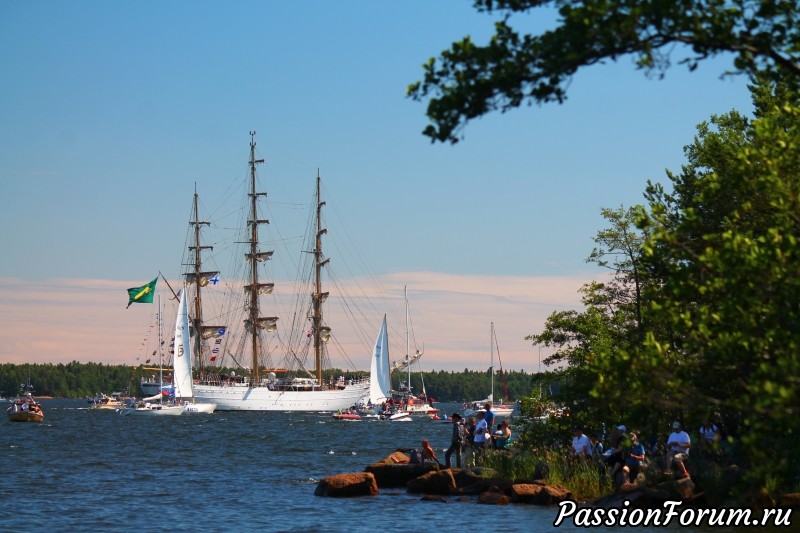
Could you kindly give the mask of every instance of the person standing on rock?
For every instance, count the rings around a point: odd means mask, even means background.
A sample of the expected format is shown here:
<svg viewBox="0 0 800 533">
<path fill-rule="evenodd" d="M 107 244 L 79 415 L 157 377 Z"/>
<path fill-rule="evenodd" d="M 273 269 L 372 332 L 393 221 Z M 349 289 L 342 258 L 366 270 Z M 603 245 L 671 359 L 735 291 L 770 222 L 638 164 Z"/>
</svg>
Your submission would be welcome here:
<svg viewBox="0 0 800 533">
<path fill-rule="evenodd" d="M 445 468 L 451 468 L 451 457 L 455 452 L 456 456 L 456 468 L 462 468 L 462 451 L 464 443 L 466 439 L 466 431 L 460 414 L 455 412 L 452 416 L 452 422 L 453 426 L 452 431 L 451 444 L 445 453 Z"/>
</svg>

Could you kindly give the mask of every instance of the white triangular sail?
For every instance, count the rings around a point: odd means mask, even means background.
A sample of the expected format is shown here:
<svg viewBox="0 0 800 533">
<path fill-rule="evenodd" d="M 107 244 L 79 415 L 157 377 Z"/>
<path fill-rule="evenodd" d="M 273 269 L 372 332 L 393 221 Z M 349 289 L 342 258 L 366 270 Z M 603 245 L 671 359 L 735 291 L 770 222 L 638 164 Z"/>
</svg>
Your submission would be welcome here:
<svg viewBox="0 0 800 533">
<path fill-rule="evenodd" d="M 176 398 L 182 398 L 186 399 L 193 398 L 191 356 L 191 343 L 187 308 L 185 298 L 187 290 L 183 290 L 181 293 L 175 328 L 175 352 L 173 358 L 174 392 Z"/>
<path fill-rule="evenodd" d="M 385 315 L 380 330 L 376 340 L 371 363 L 370 378 L 370 403 L 377 405 L 384 403 L 390 396 L 391 392 L 390 377 L 388 339 L 386 317 Z"/>
</svg>

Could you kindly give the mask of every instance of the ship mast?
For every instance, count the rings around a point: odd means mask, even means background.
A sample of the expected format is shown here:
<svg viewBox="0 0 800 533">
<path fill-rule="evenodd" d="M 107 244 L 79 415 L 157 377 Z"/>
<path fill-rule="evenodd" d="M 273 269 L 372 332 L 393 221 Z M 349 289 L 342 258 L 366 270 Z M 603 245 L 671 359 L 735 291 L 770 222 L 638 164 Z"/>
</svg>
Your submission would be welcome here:
<svg viewBox="0 0 800 533">
<path fill-rule="evenodd" d="M 249 252 L 245 255 L 250 264 L 250 284 L 244 287 L 245 292 L 249 295 L 249 318 L 245 321 L 246 329 L 251 333 L 252 366 L 250 387 L 260 386 L 260 371 L 259 362 L 260 344 L 259 329 L 265 329 L 270 332 L 276 331 L 278 317 L 261 317 L 259 307 L 259 295 L 272 293 L 274 283 L 259 283 L 257 264 L 271 258 L 273 251 L 263 252 L 258 251 L 259 239 L 258 225 L 263 224 L 268 224 L 270 220 L 258 218 L 258 196 L 267 196 L 267 192 L 256 192 L 256 164 L 264 164 L 264 159 L 255 159 L 255 150 L 256 144 L 254 140 L 255 131 L 251 131 L 250 156 L 249 164 L 250 168 L 250 217 L 248 221 L 249 231 Z"/>
<path fill-rule="evenodd" d="M 219 337 L 225 329 L 223 326 L 204 326 L 202 314 L 202 290 L 209 282 L 218 280 L 219 271 L 211 271 L 203 272 L 202 267 L 202 250 L 213 250 L 212 246 L 201 246 L 201 226 L 210 226 L 210 222 L 199 220 L 199 196 L 195 188 L 193 200 L 193 219 L 189 222 L 193 229 L 193 237 L 194 245 L 189 247 L 190 252 L 193 252 L 193 271 L 186 274 L 187 280 L 194 285 L 194 307 L 192 323 L 194 331 L 194 350 L 196 367 L 201 374 L 205 363 L 202 353 L 202 340 L 209 337 Z"/>
<path fill-rule="evenodd" d="M 198 209 L 198 194 L 196 188 L 193 199 L 193 220 L 189 223 L 193 226 L 194 234 L 194 246 L 190 246 L 190 251 L 194 251 L 194 270 L 193 281 L 195 286 L 194 311 L 193 325 L 195 334 L 195 350 L 194 350 L 198 372 L 202 373 L 203 367 L 203 360 L 201 352 L 202 311 L 201 298 L 201 287 L 204 286 L 202 272 L 202 249 L 211 249 L 211 246 L 200 246 L 200 230 L 203 225 L 209 226 L 209 222 L 199 220 Z"/>
<path fill-rule="evenodd" d="M 316 183 L 316 228 L 315 247 L 313 252 L 315 259 L 315 290 L 312 298 L 313 302 L 312 331 L 314 332 L 315 372 L 318 384 L 322 386 L 322 352 L 324 343 L 330 338 L 330 328 L 322 325 L 323 319 L 322 304 L 330 293 L 321 291 L 321 270 L 331 259 L 323 259 L 322 246 L 322 235 L 327 234 L 327 229 L 321 227 L 321 217 L 322 207 L 327 203 L 321 200 L 320 184 L 321 180 L 318 172 Z"/>
</svg>

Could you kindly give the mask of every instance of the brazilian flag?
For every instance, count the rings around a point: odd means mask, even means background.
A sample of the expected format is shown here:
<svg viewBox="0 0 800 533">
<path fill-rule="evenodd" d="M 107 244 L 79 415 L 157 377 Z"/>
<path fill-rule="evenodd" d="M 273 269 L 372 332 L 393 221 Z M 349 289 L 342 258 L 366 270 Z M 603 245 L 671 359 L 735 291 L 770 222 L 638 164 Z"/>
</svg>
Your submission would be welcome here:
<svg viewBox="0 0 800 533">
<path fill-rule="evenodd" d="M 127 308 L 133 303 L 152 303 L 158 277 L 147 284 L 142 286 L 127 289 L 129 296 L 129 300 Z"/>
</svg>

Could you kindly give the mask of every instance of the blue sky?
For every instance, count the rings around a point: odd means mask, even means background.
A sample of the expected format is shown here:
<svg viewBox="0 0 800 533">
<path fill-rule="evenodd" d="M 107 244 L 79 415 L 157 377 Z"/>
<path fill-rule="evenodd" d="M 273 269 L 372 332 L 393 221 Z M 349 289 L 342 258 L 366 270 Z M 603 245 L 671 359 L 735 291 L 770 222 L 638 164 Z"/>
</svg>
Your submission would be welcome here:
<svg viewBox="0 0 800 533">
<path fill-rule="evenodd" d="M 246 175 L 250 129 L 257 131 L 258 154 L 268 160 L 259 173 L 276 184 L 269 192 L 288 206 L 308 202 L 318 168 L 351 235 L 368 259 L 370 273 L 382 278 L 397 299 L 408 283 L 414 310 L 425 318 L 429 348 L 456 323 L 469 323 L 476 336 L 460 349 L 470 357 L 449 353 L 454 340 L 441 341 L 439 358 L 431 348 L 427 369 L 477 367 L 488 350 L 488 323 L 493 320 L 514 368 L 536 369 L 536 359 L 522 337 L 539 329 L 548 311 L 578 306 L 577 286 L 600 274 L 584 261 L 602 224 L 600 208 L 640 203 L 646 180 L 665 181 L 665 169 L 678 170 L 697 123 L 734 108 L 750 113 L 751 105 L 744 77 L 719 78 L 731 61 L 727 56 L 703 65 L 693 74 L 675 65 L 662 80 L 648 78 L 627 59 L 578 73 L 571 84 L 566 104 L 528 107 L 470 122 L 457 146 L 432 144 L 420 133 L 426 125 L 425 105 L 405 98 L 406 86 L 422 77 L 422 63 L 467 34 L 482 43 L 491 32 L 494 16 L 476 13 L 467 2 L 311 2 L 85 2 L 74 3 L 4 2 L 0 5 L 0 106 L 0 191 L 3 195 L 0 276 L 0 360 L 58 362 L 60 358 L 123 363 L 143 323 L 116 311 L 120 288 L 149 281 L 158 270 L 177 277 L 195 185 L 208 212 L 218 213 L 234 182 Z M 94 301 L 83 319 L 116 332 L 99 351 L 81 342 L 82 323 L 68 320 L 82 293 L 102 286 L 110 298 Z M 30 333 L 42 308 L 58 309 L 59 319 L 43 333 Z M 547 13 L 521 21 L 533 29 L 552 23 Z M 530 285 L 563 287 L 560 296 L 539 294 Z M 495 309 L 491 300 L 522 298 L 520 305 Z M 42 299 L 25 298 L 38 288 Z M 49 345 L 37 347 L 27 336 Z"/>
</svg>

